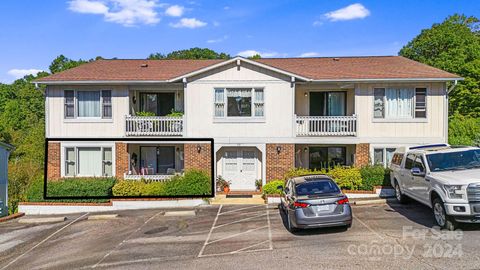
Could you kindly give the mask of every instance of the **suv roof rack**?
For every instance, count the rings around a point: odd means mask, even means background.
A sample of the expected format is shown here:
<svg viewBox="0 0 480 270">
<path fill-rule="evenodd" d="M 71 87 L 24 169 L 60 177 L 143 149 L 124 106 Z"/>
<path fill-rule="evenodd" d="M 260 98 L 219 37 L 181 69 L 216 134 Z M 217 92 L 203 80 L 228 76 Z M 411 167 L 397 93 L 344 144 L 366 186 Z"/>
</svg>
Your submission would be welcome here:
<svg viewBox="0 0 480 270">
<path fill-rule="evenodd" d="M 420 150 L 424 149 L 426 150 L 432 148 L 448 148 L 452 147 L 448 144 L 433 144 L 429 145 L 425 145 L 409 147 L 408 149 L 411 150 Z"/>
</svg>

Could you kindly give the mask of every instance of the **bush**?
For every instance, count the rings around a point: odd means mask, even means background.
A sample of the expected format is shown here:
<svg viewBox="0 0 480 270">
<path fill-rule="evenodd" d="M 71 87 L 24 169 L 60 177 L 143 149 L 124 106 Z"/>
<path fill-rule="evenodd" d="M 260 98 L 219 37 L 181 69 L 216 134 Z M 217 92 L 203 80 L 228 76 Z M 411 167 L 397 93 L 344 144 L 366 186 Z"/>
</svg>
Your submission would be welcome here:
<svg viewBox="0 0 480 270">
<path fill-rule="evenodd" d="M 295 177 L 313 174 L 326 174 L 326 171 L 324 170 L 320 170 L 312 169 L 314 170 L 303 168 L 292 168 L 284 175 L 284 179 L 287 180 Z"/>
<path fill-rule="evenodd" d="M 385 186 L 390 185 L 389 173 L 389 169 L 385 169 L 382 165 L 371 165 L 360 168 L 360 172 L 362 177 L 362 184 L 360 188 L 362 190 L 373 190 L 374 186 Z"/>
<path fill-rule="evenodd" d="M 66 197 L 73 196 L 77 197 L 108 196 L 112 196 L 112 188 L 116 182 L 116 178 L 68 178 L 56 181 L 49 181 L 47 187 L 47 195 L 54 197 Z M 31 202 L 42 202 L 47 200 L 43 200 L 43 178 L 39 178 L 32 183 L 27 191 L 27 200 Z M 104 202 L 109 200 L 107 199 L 60 199 L 62 200 L 53 199 L 47 201 L 57 202 Z"/>
<path fill-rule="evenodd" d="M 480 144 L 480 119 L 466 116 L 463 116 L 459 114 L 455 114 L 449 118 L 449 143 L 453 145 L 468 145 L 472 146 Z"/>
<path fill-rule="evenodd" d="M 362 184 L 362 178 L 359 168 L 354 168 L 343 167 L 337 166 L 337 167 L 330 169 L 326 174 L 330 177 L 339 185 L 341 189 L 350 190 L 357 190 Z"/>
<path fill-rule="evenodd" d="M 208 195 L 212 193 L 211 178 L 209 174 L 204 171 L 191 169 L 193 170 L 188 170 L 181 176 L 175 176 L 169 181 L 165 183 L 164 190 L 164 194 L 170 196 L 180 195 L 184 196 L 193 195 Z"/>
<path fill-rule="evenodd" d="M 120 181 L 113 186 L 112 191 L 114 196 L 159 196 L 163 195 L 165 191 L 164 192 L 165 184 L 162 182 L 150 182 L 150 183 L 143 181 L 133 181 L 123 180 L 125 181 Z"/>
<path fill-rule="evenodd" d="M 283 180 L 273 180 L 264 185 L 263 188 L 263 194 L 267 195 L 272 194 L 280 194 L 282 193 L 281 190 L 278 190 L 278 186 L 282 186 L 284 189 L 285 185 L 285 181 Z"/>
</svg>

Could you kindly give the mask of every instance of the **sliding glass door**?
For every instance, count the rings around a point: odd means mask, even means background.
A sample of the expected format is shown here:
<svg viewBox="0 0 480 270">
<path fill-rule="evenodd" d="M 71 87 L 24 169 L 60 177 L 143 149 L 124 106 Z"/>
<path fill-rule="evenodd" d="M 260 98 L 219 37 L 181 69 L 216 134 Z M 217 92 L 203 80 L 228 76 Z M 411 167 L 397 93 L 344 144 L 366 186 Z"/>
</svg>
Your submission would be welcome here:
<svg viewBox="0 0 480 270">
<path fill-rule="evenodd" d="M 175 107 L 175 93 L 140 93 L 140 111 L 149 112 L 153 113 L 157 116 L 164 116 L 170 113 Z"/>
<path fill-rule="evenodd" d="M 310 110 L 310 116 L 346 116 L 346 92 L 342 91 L 335 91 L 333 92 L 310 92 L 309 106 Z"/>
<path fill-rule="evenodd" d="M 175 146 L 158 146 L 160 147 L 152 146 L 143 146 L 140 148 L 141 156 L 140 169 L 140 173 L 145 175 L 162 174 L 166 174 L 170 169 L 175 170 Z"/>
<path fill-rule="evenodd" d="M 346 165 L 346 148 L 344 147 L 330 146 L 332 147 L 309 147 L 309 169 L 326 169 L 331 168 L 338 165 Z"/>
</svg>

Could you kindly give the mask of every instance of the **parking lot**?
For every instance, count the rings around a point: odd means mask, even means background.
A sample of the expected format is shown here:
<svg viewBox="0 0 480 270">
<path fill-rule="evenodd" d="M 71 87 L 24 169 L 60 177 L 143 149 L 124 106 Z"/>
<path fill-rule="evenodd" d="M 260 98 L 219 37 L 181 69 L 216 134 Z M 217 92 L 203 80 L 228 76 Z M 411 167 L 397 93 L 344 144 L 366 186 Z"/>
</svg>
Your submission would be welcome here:
<svg viewBox="0 0 480 270">
<path fill-rule="evenodd" d="M 433 220 L 429 209 L 414 202 L 407 205 L 388 204 L 364 206 L 354 206 L 354 221 L 351 229 L 337 228 L 308 230 L 292 234 L 285 229 L 283 217 L 275 205 L 225 205 L 205 206 L 192 209 L 166 209 L 117 212 L 118 218 L 102 220 L 89 220 L 87 217 L 98 214 L 88 213 L 69 216 L 66 221 L 53 224 L 20 224 L 15 220 L 0 224 L 0 269 L 134 269 L 183 269 L 187 268 L 204 269 L 221 269 L 225 268 L 248 269 L 258 268 L 271 269 L 299 268 L 304 269 L 320 268 L 335 269 L 365 268 L 414 269 L 465 269 L 480 268 L 480 254 L 478 250 L 480 239 L 480 226 L 464 226 L 461 232 L 448 233 L 432 230 Z"/>
</svg>

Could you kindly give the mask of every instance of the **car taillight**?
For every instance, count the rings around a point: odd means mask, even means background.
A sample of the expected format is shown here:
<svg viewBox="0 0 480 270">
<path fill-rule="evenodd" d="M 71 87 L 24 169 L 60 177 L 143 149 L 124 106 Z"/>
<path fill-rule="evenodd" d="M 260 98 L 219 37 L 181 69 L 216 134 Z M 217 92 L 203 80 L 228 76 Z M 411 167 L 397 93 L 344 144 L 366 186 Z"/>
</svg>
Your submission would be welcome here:
<svg viewBox="0 0 480 270">
<path fill-rule="evenodd" d="M 294 203 L 294 207 L 301 208 L 305 208 L 311 205 L 307 203 L 295 202 Z"/>
<path fill-rule="evenodd" d="M 340 205 L 349 203 L 349 202 L 348 198 L 344 198 L 339 200 L 336 202 L 336 203 Z"/>
</svg>

